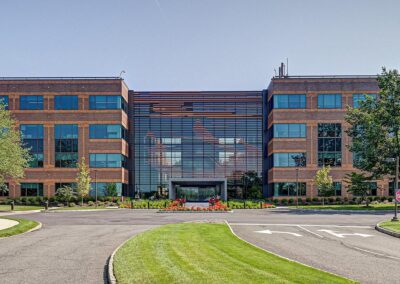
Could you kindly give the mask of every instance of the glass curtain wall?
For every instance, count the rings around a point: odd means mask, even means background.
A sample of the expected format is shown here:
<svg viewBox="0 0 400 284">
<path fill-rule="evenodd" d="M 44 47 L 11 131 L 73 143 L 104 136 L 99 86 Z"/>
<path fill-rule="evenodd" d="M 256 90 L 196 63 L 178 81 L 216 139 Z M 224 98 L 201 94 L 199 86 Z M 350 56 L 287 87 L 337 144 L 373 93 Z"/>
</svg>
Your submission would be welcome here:
<svg viewBox="0 0 400 284">
<path fill-rule="evenodd" d="M 134 157 L 135 167 L 134 180 L 134 189 L 136 193 L 151 195 L 162 190 L 166 193 L 170 178 L 228 178 L 228 197 L 233 198 L 239 198 L 243 196 L 241 180 L 244 173 L 252 171 L 257 173 L 261 178 L 262 166 L 262 99 L 261 92 L 222 92 L 210 93 L 206 92 L 186 93 L 181 92 L 173 93 L 144 93 L 134 93 L 133 119 L 134 123 Z"/>
</svg>

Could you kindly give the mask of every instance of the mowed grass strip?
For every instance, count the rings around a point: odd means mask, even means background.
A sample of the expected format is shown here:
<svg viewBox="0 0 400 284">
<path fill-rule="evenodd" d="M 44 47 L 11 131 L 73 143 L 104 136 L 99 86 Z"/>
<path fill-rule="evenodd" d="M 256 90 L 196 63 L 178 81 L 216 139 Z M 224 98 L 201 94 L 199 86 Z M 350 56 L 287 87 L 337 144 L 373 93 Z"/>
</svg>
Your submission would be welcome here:
<svg viewBox="0 0 400 284">
<path fill-rule="evenodd" d="M 14 210 L 15 211 L 22 211 L 35 210 L 39 210 L 44 208 L 43 206 L 25 205 L 15 205 Z M 0 211 L 11 211 L 11 206 L 9 205 L 0 205 Z"/>
<path fill-rule="evenodd" d="M 394 205 L 392 204 L 371 204 L 367 207 L 364 205 L 299 205 L 298 207 L 302 209 L 308 209 L 329 210 L 394 210 Z M 293 208 L 293 205 L 289 206 Z"/>
<path fill-rule="evenodd" d="M 7 237 L 23 233 L 28 231 L 34 228 L 40 224 L 36 221 L 18 218 L 10 218 L 6 217 L 8 218 L 2 218 L 5 219 L 14 220 L 20 223 L 12 227 L 6 229 L 0 230 L 0 238 Z"/>
<path fill-rule="evenodd" d="M 118 283 L 250 283 L 356 283 L 350 280 L 312 268 L 275 256 L 242 241 L 232 234 L 228 226 L 224 224 L 183 223 L 164 226 L 142 233 L 125 243 L 117 252 L 114 258 L 114 273 Z"/>
<path fill-rule="evenodd" d="M 395 232 L 400 233 L 400 221 L 394 222 L 390 221 L 386 221 L 379 224 L 379 226 L 388 230 Z"/>
</svg>

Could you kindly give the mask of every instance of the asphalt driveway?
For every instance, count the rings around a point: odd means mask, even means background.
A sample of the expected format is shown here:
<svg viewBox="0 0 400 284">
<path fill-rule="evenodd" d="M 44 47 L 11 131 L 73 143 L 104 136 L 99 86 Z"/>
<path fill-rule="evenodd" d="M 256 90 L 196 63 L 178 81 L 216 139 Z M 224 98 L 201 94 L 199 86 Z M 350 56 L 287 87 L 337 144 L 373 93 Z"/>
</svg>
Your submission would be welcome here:
<svg viewBox="0 0 400 284">
<path fill-rule="evenodd" d="M 400 283 L 400 279 L 394 270 L 394 264 L 400 263 L 400 259 L 387 257 L 400 255 L 400 240 L 389 237 L 373 230 L 372 226 L 379 221 L 388 219 L 390 215 L 385 213 L 351 214 L 304 212 L 289 210 L 237 210 L 233 213 L 158 213 L 153 210 L 122 210 L 97 211 L 35 213 L 18 216 L 25 218 L 32 219 L 42 222 L 43 226 L 41 230 L 23 235 L 0 239 L 0 275 L 1 283 L 103 283 L 107 282 L 106 271 L 108 258 L 116 247 L 131 236 L 157 226 L 165 224 L 197 220 L 227 220 L 239 236 L 269 250 L 304 263 L 369 283 L 396 283 Z M 332 230 L 335 234 L 346 233 L 357 233 L 374 235 L 370 237 L 348 236 L 341 238 L 322 230 Z M 263 230 L 290 232 L 301 235 L 301 237 L 285 233 L 254 233 Z M 334 226 L 353 226 L 354 228 L 336 227 Z M 296 226 L 301 225 L 303 229 Z"/>
</svg>

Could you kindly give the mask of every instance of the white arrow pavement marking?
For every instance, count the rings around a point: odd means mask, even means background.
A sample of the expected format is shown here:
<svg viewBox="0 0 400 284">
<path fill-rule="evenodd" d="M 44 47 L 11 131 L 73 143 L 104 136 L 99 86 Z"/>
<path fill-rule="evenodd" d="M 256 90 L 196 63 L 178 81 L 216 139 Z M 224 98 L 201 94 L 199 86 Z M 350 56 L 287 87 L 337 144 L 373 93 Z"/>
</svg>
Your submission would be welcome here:
<svg viewBox="0 0 400 284">
<path fill-rule="evenodd" d="M 339 233 L 331 230 L 321 229 L 322 230 L 317 230 L 319 231 L 328 233 L 339 238 L 344 238 L 344 236 L 358 236 L 366 238 L 367 237 L 372 237 L 373 235 L 357 233 Z"/>
<path fill-rule="evenodd" d="M 269 234 L 277 233 L 282 234 L 289 234 L 297 237 L 301 237 L 302 235 L 295 233 L 291 232 L 275 231 L 267 230 L 264 230 L 260 231 L 255 231 L 256 233 Z"/>
</svg>

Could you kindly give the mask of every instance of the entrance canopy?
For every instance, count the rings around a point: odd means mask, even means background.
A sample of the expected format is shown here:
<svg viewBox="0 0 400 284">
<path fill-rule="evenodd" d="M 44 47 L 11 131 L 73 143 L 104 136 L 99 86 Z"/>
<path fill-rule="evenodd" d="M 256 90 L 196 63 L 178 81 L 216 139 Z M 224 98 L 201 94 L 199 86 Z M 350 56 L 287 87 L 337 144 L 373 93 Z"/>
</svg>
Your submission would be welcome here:
<svg viewBox="0 0 400 284">
<path fill-rule="evenodd" d="M 172 199 L 181 198 L 185 198 L 189 202 L 207 202 L 210 198 L 218 196 L 223 200 L 227 200 L 227 179 L 221 178 L 176 178 L 169 180 L 169 198 Z"/>
</svg>

